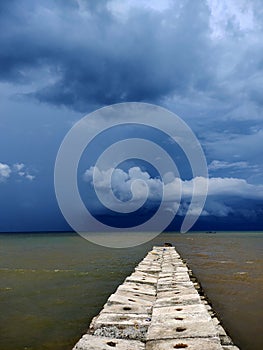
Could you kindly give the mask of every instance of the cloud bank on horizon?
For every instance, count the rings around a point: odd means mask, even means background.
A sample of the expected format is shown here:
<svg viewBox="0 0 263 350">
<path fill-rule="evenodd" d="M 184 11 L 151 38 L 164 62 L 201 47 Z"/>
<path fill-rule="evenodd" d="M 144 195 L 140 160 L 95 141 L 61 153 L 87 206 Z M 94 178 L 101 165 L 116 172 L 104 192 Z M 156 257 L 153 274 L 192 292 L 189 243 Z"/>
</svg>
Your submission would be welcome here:
<svg viewBox="0 0 263 350">
<path fill-rule="evenodd" d="M 56 154 L 63 137 L 73 124 L 86 113 L 100 107 L 119 102 L 138 101 L 153 103 L 168 108 L 185 120 L 195 133 L 203 146 L 208 164 L 209 176 L 209 195 L 203 214 L 208 230 L 215 217 L 226 217 L 225 225 L 233 219 L 237 229 L 243 227 L 244 222 L 255 223 L 255 228 L 262 229 L 262 196 L 263 96 L 262 92 L 263 80 L 263 10 L 260 0 L 247 1 L 243 0 L 163 1 L 112 0 L 92 1 L 85 0 L 53 1 L 14 0 L 0 2 L 0 101 L 1 105 L 0 172 L 0 190 L 3 198 L 0 209 L 0 231 L 19 230 L 62 230 L 68 228 L 58 210 L 53 189 L 53 170 Z M 129 198 L 130 172 L 121 171 L 122 178 L 115 190 L 122 199 Z M 160 183 L 148 174 L 152 196 L 159 196 Z M 188 186 L 192 186 L 191 181 L 183 179 L 182 184 L 186 195 Z M 178 180 L 174 179 L 168 185 L 173 186 Z M 185 210 L 182 204 L 181 210 L 182 216 Z"/>
<path fill-rule="evenodd" d="M 116 197 L 126 205 L 132 204 L 142 198 L 144 193 L 141 189 L 142 183 L 134 181 L 139 179 L 143 181 L 148 190 L 148 198 L 153 202 L 157 203 L 163 199 L 166 203 L 165 209 L 173 211 L 179 205 L 178 215 L 185 216 L 192 196 L 194 185 L 197 189 L 197 195 L 203 195 L 203 190 L 206 184 L 207 179 L 203 177 L 196 177 L 189 180 L 183 180 L 172 173 L 167 173 L 162 180 L 157 177 L 153 178 L 147 171 L 143 171 L 138 167 L 131 167 L 127 172 L 119 168 L 115 169 L 101 170 L 96 167 L 91 167 L 84 172 L 83 179 L 92 187 L 94 186 L 93 175 L 96 170 L 96 191 L 102 194 L 111 197 L 111 190 Z M 234 213 L 237 209 L 231 206 L 229 199 L 238 198 L 257 200 L 263 201 L 263 185 L 254 185 L 247 183 L 245 179 L 231 178 L 210 177 L 208 180 L 208 198 L 204 209 L 201 214 L 203 216 L 213 216 L 217 217 L 228 216 L 229 213 Z M 254 217 L 258 214 L 262 214 L 262 210 L 255 212 L 255 208 L 247 208 L 246 212 L 239 210 L 239 215 L 246 217 Z M 181 193 L 182 200 L 177 203 L 174 198 L 174 194 Z M 117 202 L 116 207 L 112 206 L 112 209 L 118 211 L 120 205 L 124 205 Z M 91 209 L 95 211 L 100 209 L 93 207 L 91 202 Z"/>
</svg>

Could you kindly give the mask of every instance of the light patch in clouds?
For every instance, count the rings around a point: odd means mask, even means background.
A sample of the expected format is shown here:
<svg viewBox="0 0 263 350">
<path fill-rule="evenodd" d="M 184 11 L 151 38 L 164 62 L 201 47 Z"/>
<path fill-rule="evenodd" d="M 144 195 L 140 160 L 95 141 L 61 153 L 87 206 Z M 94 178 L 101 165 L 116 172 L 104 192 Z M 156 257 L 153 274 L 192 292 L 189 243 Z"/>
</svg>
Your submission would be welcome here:
<svg viewBox="0 0 263 350">
<path fill-rule="evenodd" d="M 121 0 L 112 0 L 108 2 L 107 7 L 113 14 L 119 17 L 125 17 L 132 9 L 141 8 L 162 12 L 168 9 L 172 6 L 172 1 L 170 0 L 154 0 L 150 1 L 146 0 L 129 0 L 125 1 Z"/>
<path fill-rule="evenodd" d="M 244 32 L 249 31 L 254 29 L 256 21 L 255 20 L 253 9 L 251 2 L 244 0 L 234 0 L 230 1 L 226 0 L 206 0 L 211 12 L 210 23 L 210 27 L 212 32 L 211 36 L 214 38 L 220 39 L 228 35 L 228 30 L 230 23 L 238 30 Z"/>
<path fill-rule="evenodd" d="M 97 182 L 96 180 L 96 189 L 105 193 L 112 191 L 123 202 L 118 205 L 125 205 L 125 201 L 140 200 L 140 187 L 132 186 L 133 181 L 138 179 L 143 180 L 148 189 L 148 198 L 153 201 L 160 201 L 163 194 L 163 199 L 166 203 L 165 210 L 175 211 L 178 205 L 175 194 L 179 194 L 182 189 L 182 201 L 177 215 L 186 215 L 187 211 L 194 187 L 196 188 L 197 194 L 201 196 L 206 185 L 207 179 L 202 177 L 197 177 L 190 180 L 183 180 L 170 173 L 166 175 L 163 183 L 159 178 L 152 178 L 147 172 L 143 171 L 138 167 L 133 167 L 126 172 L 120 169 L 110 169 L 105 171 L 101 171 L 96 167 Z M 255 185 L 249 184 L 245 179 L 213 177 L 208 179 L 208 199 L 204 209 L 201 215 L 206 216 L 210 215 L 222 217 L 234 212 L 234 210 L 228 202 L 234 198 L 259 200 L 263 200 L 263 185 Z M 83 177 L 85 181 L 92 185 L 93 173 L 95 168 L 91 166 L 85 173 Z M 192 207 L 193 213 L 199 209 L 193 205 Z M 111 182 L 108 179 L 112 173 Z M 107 185 L 111 183 L 111 188 Z M 113 207 L 113 210 L 118 209 Z M 144 195 L 144 191 L 141 193 Z"/>
<path fill-rule="evenodd" d="M 243 161 L 237 162 L 230 162 L 215 160 L 214 160 L 208 165 L 208 169 L 211 171 L 215 171 L 220 169 L 235 168 L 248 168 L 249 166 L 248 162 Z"/>
</svg>

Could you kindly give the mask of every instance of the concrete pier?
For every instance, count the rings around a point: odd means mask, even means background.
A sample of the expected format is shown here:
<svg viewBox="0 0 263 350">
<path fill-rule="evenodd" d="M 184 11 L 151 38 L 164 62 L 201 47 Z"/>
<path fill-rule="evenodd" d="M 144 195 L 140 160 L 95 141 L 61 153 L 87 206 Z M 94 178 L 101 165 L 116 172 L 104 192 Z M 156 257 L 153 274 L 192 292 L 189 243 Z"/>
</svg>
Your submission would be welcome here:
<svg viewBox="0 0 263 350">
<path fill-rule="evenodd" d="M 115 293 L 111 295 L 101 311 L 92 321 L 86 334 L 78 341 L 73 350 L 106 350 L 114 348 L 118 350 L 167 350 L 172 349 L 207 350 L 238 350 L 224 330 L 212 309 L 204 297 L 199 294 L 200 286 L 194 279 L 191 272 L 173 247 L 154 247 L 139 264 L 131 275 L 117 289 Z"/>
</svg>

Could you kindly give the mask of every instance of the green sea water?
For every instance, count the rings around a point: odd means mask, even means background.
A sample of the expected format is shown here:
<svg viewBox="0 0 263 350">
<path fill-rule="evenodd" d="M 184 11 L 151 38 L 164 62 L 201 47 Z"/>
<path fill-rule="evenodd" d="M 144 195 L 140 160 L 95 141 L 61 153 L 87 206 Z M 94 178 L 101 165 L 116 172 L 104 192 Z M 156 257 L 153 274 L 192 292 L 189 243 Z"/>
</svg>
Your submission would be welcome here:
<svg viewBox="0 0 263 350">
<path fill-rule="evenodd" d="M 146 244 L 134 248 L 118 249 L 105 248 L 92 244 L 75 234 L 16 234 L 0 235 L 0 350 L 64 350 L 71 349 L 88 327 L 90 321 L 101 309 L 109 296 L 116 288 L 133 270 L 138 263 L 154 245 L 161 245 L 165 242 L 171 242 L 193 270 L 203 287 L 225 327 L 241 350 L 263 350 L 263 232 L 221 232 L 214 234 L 199 233 L 177 234 L 163 234 Z"/>
</svg>

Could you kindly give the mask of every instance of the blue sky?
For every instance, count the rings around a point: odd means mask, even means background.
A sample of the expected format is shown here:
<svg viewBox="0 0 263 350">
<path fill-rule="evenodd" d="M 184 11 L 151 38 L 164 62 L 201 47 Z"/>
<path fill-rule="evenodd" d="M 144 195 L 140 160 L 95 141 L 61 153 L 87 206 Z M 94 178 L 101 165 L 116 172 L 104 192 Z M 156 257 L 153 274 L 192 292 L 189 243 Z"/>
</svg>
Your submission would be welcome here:
<svg viewBox="0 0 263 350">
<path fill-rule="evenodd" d="M 191 128 L 198 138 L 204 150 L 209 170 L 209 191 L 206 205 L 195 229 L 263 229 L 263 181 L 262 177 L 263 115 L 263 26 L 263 11 L 261 1 L 229 0 L 186 1 L 106 0 L 97 1 L 79 0 L 58 1 L 9 0 L 0 3 L 0 189 L 0 231 L 65 230 L 69 228 L 59 209 L 54 192 L 54 166 L 57 152 L 64 137 L 73 125 L 86 114 L 99 108 L 115 103 L 132 101 L 153 103 L 165 107 L 180 116 Z M 127 184 L 135 174 L 154 180 L 148 168 L 141 165 L 140 174 L 135 168 L 136 164 L 130 163 L 130 170 L 126 167 L 118 180 L 114 189 L 120 199 L 129 196 Z M 91 186 L 89 171 L 93 163 L 81 166 L 80 187 Z M 158 179 L 152 182 L 152 200 L 158 198 Z M 172 228 L 177 228 L 177 222 L 184 213 L 183 204 Z"/>
</svg>

